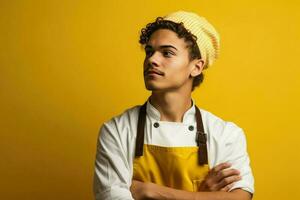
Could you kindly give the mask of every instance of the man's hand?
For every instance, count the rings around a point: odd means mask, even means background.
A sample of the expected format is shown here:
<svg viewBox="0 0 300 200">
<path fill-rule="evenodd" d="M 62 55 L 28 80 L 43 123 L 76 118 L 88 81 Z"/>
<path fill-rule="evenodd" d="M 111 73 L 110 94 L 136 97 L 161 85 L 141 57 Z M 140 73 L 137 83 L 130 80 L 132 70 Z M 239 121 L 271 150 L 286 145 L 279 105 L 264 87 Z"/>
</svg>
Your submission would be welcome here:
<svg viewBox="0 0 300 200">
<path fill-rule="evenodd" d="M 233 185 L 233 183 L 241 179 L 239 171 L 234 169 L 228 169 L 232 166 L 228 163 L 221 163 L 210 170 L 203 181 L 202 181 L 198 191 L 203 192 L 215 192 L 219 191 L 224 192 L 228 192 Z M 169 199 L 177 199 L 177 197 L 181 197 L 185 197 L 185 199 L 194 199 L 194 195 L 197 193 L 190 192 L 186 192 L 182 190 L 178 190 L 162 186 L 157 185 L 149 182 L 145 183 L 137 180 L 132 180 L 132 184 L 130 188 L 132 195 L 135 200 L 158 199 L 166 199 L 167 196 L 172 198 Z M 207 198 L 210 199 L 210 197 Z M 178 199 L 184 199 L 180 198 Z"/>
<path fill-rule="evenodd" d="M 222 163 L 218 165 L 211 169 L 205 178 L 201 183 L 200 187 L 199 188 L 200 191 L 224 191 L 226 192 L 230 190 L 233 185 L 234 182 L 241 180 L 241 177 L 239 176 L 240 172 L 237 170 L 228 168 L 231 166 L 229 163 Z"/>
<path fill-rule="evenodd" d="M 137 200 L 174 200 L 231 200 L 251 200 L 251 194 L 241 189 L 237 189 L 230 192 L 221 191 L 211 192 L 191 192 L 170 188 L 171 187 L 162 186 L 149 182 L 146 183 L 134 180 L 133 181 L 130 190 L 134 199 Z"/>
<path fill-rule="evenodd" d="M 139 182 L 141 181 L 132 180 L 132 184 L 130 188 L 130 190 L 134 199 L 137 200 L 149 199 L 147 197 L 147 183 Z"/>
</svg>

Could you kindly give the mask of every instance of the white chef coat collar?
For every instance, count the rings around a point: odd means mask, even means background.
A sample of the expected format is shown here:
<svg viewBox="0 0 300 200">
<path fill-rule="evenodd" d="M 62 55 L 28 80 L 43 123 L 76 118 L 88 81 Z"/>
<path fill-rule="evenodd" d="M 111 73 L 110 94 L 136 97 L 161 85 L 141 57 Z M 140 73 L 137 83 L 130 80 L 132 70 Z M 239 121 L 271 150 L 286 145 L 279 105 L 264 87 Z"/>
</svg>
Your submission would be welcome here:
<svg viewBox="0 0 300 200">
<path fill-rule="evenodd" d="M 195 102 L 193 98 L 192 99 L 192 105 L 184 114 L 183 119 L 183 123 L 190 123 L 195 122 L 195 111 L 196 113 L 195 106 Z M 157 121 L 160 121 L 160 114 L 158 110 L 149 102 L 150 98 L 148 98 L 146 110 L 147 114 L 152 118 Z"/>
</svg>

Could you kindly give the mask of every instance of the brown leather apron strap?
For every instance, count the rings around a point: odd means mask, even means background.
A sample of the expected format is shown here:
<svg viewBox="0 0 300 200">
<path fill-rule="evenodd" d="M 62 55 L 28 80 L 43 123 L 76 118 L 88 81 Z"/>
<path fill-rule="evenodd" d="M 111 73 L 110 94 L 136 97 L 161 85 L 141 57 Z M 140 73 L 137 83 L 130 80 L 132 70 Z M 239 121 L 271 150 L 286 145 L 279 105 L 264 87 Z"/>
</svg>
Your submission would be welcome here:
<svg viewBox="0 0 300 200">
<path fill-rule="evenodd" d="M 207 143 L 207 138 L 205 133 L 204 130 L 203 123 L 200 111 L 198 107 L 196 106 L 195 105 L 196 110 L 196 114 L 197 128 L 197 143 L 199 148 L 198 149 L 198 159 L 199 165 L 209 164 L 208 163 L 208 159 L 207 146 L 206 141 Z"/>
<path fill-rule="evenodd" d="M 204 133 L 204 129 L 201 114 L 199 109 L 196 105 L 195 107 L 196 111 L 197 131 L 197 144 L 199 148 L 198 149 L 198 159 L 199 165 L 209 164 L 208 163 L 207 147 L 206 142 L 207 141 L 206 134 Z M 146 111 L 147 101 L 145 104 L 140 107 L 138 120 L 137 133 L 136 142 L 135 157 L 138 157 L 143 155 L 144 135 L 144 129 L 146 122 Z"/>
<path fill-rule="evenodd" d="M 146 110 L 147 102 L 145 102 L 144 105 L 141 106 L 139 112 L 138 122 L 137 131 L 136 146 L 135 153 L 135 157 L 142 156 L 143 154 L 144 136 L 144 129 L 146 122 Z"/>
</svg>

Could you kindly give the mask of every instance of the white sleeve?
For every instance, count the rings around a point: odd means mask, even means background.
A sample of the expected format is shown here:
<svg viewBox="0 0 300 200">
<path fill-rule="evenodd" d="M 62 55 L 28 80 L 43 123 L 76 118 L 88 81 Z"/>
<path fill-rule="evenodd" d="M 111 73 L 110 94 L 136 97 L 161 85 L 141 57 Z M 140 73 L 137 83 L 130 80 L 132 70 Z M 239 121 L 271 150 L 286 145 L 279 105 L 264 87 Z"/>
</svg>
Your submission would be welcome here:
<svg viewBox="0 0 300 200">
<path fill-rule="evenodd" d="M 129 167 L 128 159 L 126 155 L 128 150 L 122 143 L 120 137 L 120 133 L 117 127 L 115 122 L 111 121 L 108 123 L 104 123 L 101 128 L 99 133 L 99 137 L 97 143 L 97 149 L 95 165 L 94 180 L 94 194 L 96 200 L 133 200 L 130 190 L 131 180 L 131 175 Z"/>
<path fill-rule="evenodd" d="M 223 159 L 232 164 L 232 168 L 240 171 L 240 174 L 242 179 L 239 181 L 235 182 L 233 186 L 230 190 L 230 191 L 234 189 L 240 188 L 249 192 L 253 194 L 254 192 L 254 179 L 252 173 L 252 171 L 250 165 L 250 160 L 247 151 L 247 147 L 245 135 L 242 129 L 237 126 L 234 123 L 228 122 L 227 123 L 225 130 L 223 130 L 227 132 L 224 136 L 226 137 L 225 141 L 226 141 L 224 145 L 226 150 L 224 154 L 224 158 Z"/>
</svg>

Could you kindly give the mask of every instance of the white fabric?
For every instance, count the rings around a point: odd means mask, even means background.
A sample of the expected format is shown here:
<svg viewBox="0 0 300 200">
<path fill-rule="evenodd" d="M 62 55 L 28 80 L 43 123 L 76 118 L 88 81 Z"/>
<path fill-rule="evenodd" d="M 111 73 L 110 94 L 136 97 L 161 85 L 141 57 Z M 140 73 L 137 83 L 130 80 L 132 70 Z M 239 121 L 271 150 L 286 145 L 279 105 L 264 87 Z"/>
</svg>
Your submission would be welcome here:
<svg viewBox="0 0 300 200">
<path fill-rule="evenodd" d="M 135 154 L 135 146 L 137 130 L 138 115 L 140 106 L 136 106 L 127 110 L 122 114 L 111 119 L 103 124 L 100 130 L 96 156 L 94 182 L 94 192 L 96 200 L 116 199 L 129 200 L 133 199 L 129 189 L 130 188 L 133 171 L 133 162 Z M 232 164 L 232 168 L 239 170 L 241 172 L 242 180 L 236 182 L 231 190 L 241 188 L 251 193 L 254 193 L 254 180 L 247 151 L 245 136 L 242 129 L 233 123 L 224 121 L 206 110 L 199 108 L 200 110 L 207 139 L 209 166 L 211 168 L 223 162 L 228 162 Z M 195 105 L 193 100 L 193 105 L 184 115 L 182 123 L 176 122 L 172 122 L 160 121 L 160 114 L 156 108 L 151 105 L 148 100 L 146 111 L 147 112 L 144 142 L 148 144 L 170 147 L 183 146 L 197 146 L 196 141 L 196 130 Z M 194 126 L 194 131 L 189 130 L 189 126 Z M 156 129 L 154 123 L 160 124 Z"/>
</svg>

